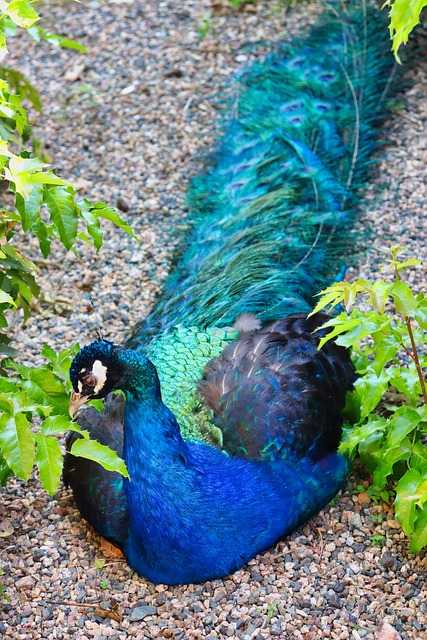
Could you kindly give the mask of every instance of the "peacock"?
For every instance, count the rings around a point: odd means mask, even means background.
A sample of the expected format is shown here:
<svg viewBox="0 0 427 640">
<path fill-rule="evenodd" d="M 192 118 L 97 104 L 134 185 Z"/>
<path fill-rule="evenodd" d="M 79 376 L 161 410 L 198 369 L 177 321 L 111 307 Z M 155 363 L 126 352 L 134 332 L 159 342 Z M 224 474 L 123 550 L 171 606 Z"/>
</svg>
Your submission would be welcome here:
<svg viewBox="0 0 427 640">
<path fill-rule="evenodd" d="M 131 568 L 153 582 L 171 584 L 202 582 L 229 574 L 311 518 L 335 496 L 347 479 L 350 462 L 338 452 L 346 395 L 356 379 L 348 351 L 330 341 L 319 350 L 325 316 L 310 314 L 315 293 L 338 277 L 352 239 L 352 222 L 376 145 L 378 125 L 383 121 L 394 68 L 384 23 L 377 8 L 366 6 L 363 0 L 332 4 L 305 37 L 277 46 L 272 53 L 239 73 L 232 109 L 208 166 L 189 188 L 190 217 L 187 230 L 173 268 L 151 313 L 136 326 L 124 347 L 100 338 L 82 349 L 74 359 L 69 373 L 74 390 L 70 403 L 71 414 L 90 399 L 106 398 L 102 414 L 90 407 L 79 413 L 79 422 L 96 439 L 124 457 L 131 479 L 107 472 L 94 462 L 66 454 L 63 476 L 83 517 L 104 537 L 121 548 Z M 78 435 L 70 434 L 67 449 Z"/>
</svg>

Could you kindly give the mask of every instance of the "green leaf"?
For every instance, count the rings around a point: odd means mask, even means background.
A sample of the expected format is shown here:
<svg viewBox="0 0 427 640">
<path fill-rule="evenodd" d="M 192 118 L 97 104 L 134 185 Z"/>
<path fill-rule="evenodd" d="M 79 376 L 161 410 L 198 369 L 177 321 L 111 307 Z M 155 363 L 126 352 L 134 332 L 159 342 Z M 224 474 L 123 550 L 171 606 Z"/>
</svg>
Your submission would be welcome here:
<svg viewBox="0 0 427 640">
<path fill-rule="evenodd" d="M 373 437 L 377 438 L 378 437 L 382 440 L 388 427 L 388 422 L 384 417 L 380 417 L 373 415 L 364 423 L 355 427 L 349 427 L 344 430 L 343 438 L 339 449 L 341 453 L 347 453 L 348 455 L 352 455 L 354 451 L 360 444 L 368 441 Z"/>
<path fill-rule="evenodd" d="M 34 185 L 31 181 L 31 176 L 34 171 L 43 168 L 43 164 L 38 159 L 32 158 L 26 158 L 18 156 L 14 156 L 9 159 L 8 166 L 4 168 L 4 175 L 7 180 L 14 184 L 15 189 L 22 197 L 26 201 L 30 198 Z"/>
<path fill-rule="evenodd" d="M 417 517 L 414 524 L 414 530 L 411 536 L 410 543 L 410 551 L 414 553 L 418 553 L 421 549 L 427 545 L 427 508 L 425 504 L 421 509 L 417 509 Z"/>
<path fill-rule="evenodd" d="M 14 404 L 12 398 L 14 392 L 15 394 L 16 390 L 17 389 L 13 389 L 11 393 L 5 392 L 1 393 L 0 396 L 0 407 L 1 411 L 6 413 L 9 414 L 14 415 Z"/>
<path fill-rule="evenodd" d="M 92 214 L 98 217 L 108 219 L 116 226 L 124 231 L 133 238 L 137 240 L 137 238 L 132 229 L 118 213 L 116 210 L 108 207 L 104 203 L 98 202 L 93 206 L 87 206 L 87 200 L 80 200 L 77 204 L 81 211 L 81 215 L 83 216 L 83 211 L 89 209 Z"/>
<path fill-rule="evenodd" d="M 15 157 L 13 153 L 8 149 L 8 145 L 6 141 L 1 139 L 0 140 L 0 155 L 5 157 L 6 158 L 11 158 Z"/>
<path fill-rule="evenodd" d="M 16 392 L 16 383 L 12 380 L 8 378 L 1 376 L 0 377 L 0 407 L 1 405 L 1 399 L 3 396 L 3 394 L 13 393 Z M 5 397 L 7 397 L 6 394 Z"/>
<path fill-rule="evenodd" d="M 34 185 L 27 199 L 24 199 L 18 192 L 16 195 L 16 207 L 21 217 L 23 230 L 26 232 L 31 229 L 38 217 L 43 201 L 43 185 Z"/>
<path fill-rule="evenodd" d="M 42 355 L 49 360 L 50 364 L 48 365 L 50 369 L 64 380 L 67 393 L 71 388 L 71 384 L 69 380 L 69 371 L 73 357 L 79 350 L 78 345 L 74 345 L 73 349 L 64 349 L 58 354 L 52 349 L 48 345 L 44 345 L 42 349 Z"/>
<path fill-rule="evenodd" d="M 17 94 L 18 94 L 21 100 L 28 99 L 37 111 L 41 112 L 40 94 L 37 90 L 27 79 L 22 73 L 14 69 L 4 67 L 0 67 L 0 78 L 4 79 L 12 90 Z"/>
<path fill-rule="evenodd" d="M 44 420 L 41 426 L 42 433 L 47 436 L 47 435 L 58 434 L 64 434 L 70 431 L 75 431 L 81 434 L 86 438 L 88 433 L 87 431 L 81 429 L 77 423 L 73 422 L 69 416 L 61 415 L 53 415 L 55 416 L 50 416 Z"/>
<path fill-rule="evenodd" d="M 29 182 L 33 184 L 66 186 L 71 187 L 70 182 L 66 181 L 59 177 L 51 171 L 45 171 L 43 172 L 32 173 L 29 178 Z"/>
<path fill-rule="evenodd" d="M 357 330 L 361 322 L 359 318 L 349 318 L 345 314 L 341 314 L 341 315 L 327 322 L 322 326 L 326 327 L 331 326 L 332 330 L 324 337 L 319 341 L 319 349 L 328 341 L 339 336 L 344 333 L 350 332 L 351 330 L 356 329 Z"/>
<path fill-rule="evenodd" d="M 4 0 L 0 0 L 0 10 L 11 18 L 14 23 L 23 28 L 31 27 L 39 18 L 38 14 L 32 7 L 30 3 L 25 0 L 12 0 L 8 3 Z"/>
<path fill-rule="evenodd" d="M 75 240 L 77 233 L 78 220 L 77 215 L 77 209 L 74 200 L 74 190 L 68 187 L 52 186 L 45 189 L 44 194 L 44 200 L 49 209 L 52 222 L 58 230 L 61 241 L 67 250 L 71 249 Z"/>
<path fill-rule="evenodd" d="M 418 441 L 413 445 L 413 451 L 411 456 L 410 461 L 411 468 L 415 469 L 421 473 L 425 477 L 427 477 L 427 449 L 425 445 Z"/>
<path fill-rule="evenodd" d="M 51 242 L 50 237 L 54 234 L 52 234 L 50 229 L 39 217 L 34 224 L 33 230 L 37 237 L 39 241 L 40 249 L 45 259 L 49 256 L 50 252 Z"/>
<path fill-rule="evenodd" d="M 16 308 L 18 306 L 10 295 L 1 290 L 0 291 L 0 304 L 7 304 L 11 306 Z"/>
<path fill-rule="evenodd" d="M 402 442 L 402 440 L 417 427 L 421 420 L 419 413 L 414 409 L 408 406 L 404 405 L 397 409 L 395 413 L 390 417 L 389 428 L 389 432 L 387 438 L 387 446 L 391 448 L 396 447 Z"/>
<path fill-rule="evenodd" d="M 374 472 L 382 457 L 384 444 L 384 433 L 386 426 L 384 424 L 384 430 L 379 430 L 378 432 L 374 433 L 364 440 L 360 441 L 358 448 L 359 456 L 363 464 L 370 473 Z"/>
<path fill-rule="evenodd" d="M 405 533 L 409 536 L 414 530 L 414 524 L 417 517 L 417 512 L 416 508 L 418 505 L 422 506 L 427 500 L 427 479 L 422 476 L 416 469 L 409 469 L 399 481 L 396 487 L 395 509 L 396 517 L 402 526 Z"/>
<path fill-rule="evenodd" d="M 380 375 L 382 370 L 387 364 L 389 362 L 394 359 L 396 355 L 400 350 L 401 347 L 399 343 L 394 335 L 384 335 L 383 331 L 373 332 L 372 336 L 374 340 L 375 347 L 374 352 L 374 358 L 372 362 L 372 367 L 378 377 Z"/>
<path fill-rule="evenodd" d="M 364 375 L 356 380 L 355 387 L 361 400 L 361 407 L 360 409 L 362 418 L 368 416 L 375 408 L 385 392 L 388 388 L 389 384 L 389 377 L 392 373 L 387 370 L 382 370 L 379 376 L 372 370 L 368 370 Z"/>
<path fill-rule="evenodd" d="M 396 280 L 390 290 L 390 293 L 393 297 L 396 308 L 396 310 L 404 316 L 413 317 L 418 307 L 418 302 L 409 286 L 404 282 L 400 280 Z"/>
<path fill-rule="evenodd" d="M 11 393 L 2 393 L 0 396 L 0 406 L 8 413 L 15 415 L 20 413 L 33 412 L 37 410 L 37 406 L 31 398 L 21 391 L 17 390 L 15 386 L 15 390 Z"/>
<path fill-rule="evenodd" d="M 388 320 L 383 318 L 376 313 L 363 314 L 363 316 L 359 316 L 359 314 L 355 312 L 351 317 L 355 316 L 356 323 L 353 322 L 342 325 L 345 331 L 339 335 L 336 341 L 339 345 L 349 348 L 351 348 L 361 340 L 373 334 L 382 329 L 382 326 L 388 324 Z"/>
<path fill-rule="evenodd" d="M 6 462 L 0 451 L 0 485 L 4 486 L 9 476 L 10 476 L 14 473 L 12 471 Z"/>
<path fill-rule="evenodd" d="M 412 442 L 408 439 L 406 439 L 401 442 L 399 446 L 394 448 L 388 448 L 384 449 L 382 457 L 374 473 L 373 480 L 374 487 L 377 489 L 382 489 L 386 484 L 389 476 L 392 474 L 394 465 L 398 462 L 407 460 L 412 449 Z"/>
<path fill-rule="evenodd" d="M 87 229 L 89 234 L 93 239 L 94 246 L 98 251 L 102 244 L 102 238 L 103 234 L 100 225 L 99 218 L 90 210 L 81 210 L 81 215 L 87 223 Z"/>
<path fill-rule="evenodd" d="M 2 248 L 4 252 L 9 259 L 8 264 L 19 270 L 25 269 L 23 270 L 28 271 L 36 270 L 36 265 L 29 259 L 25 257 L 12 245 L 8 244 L 3 244 Z M 37 294 L 38 290 L 38 286 L 33 293 Z"/>
<path fill-rule="evenodd" d="M 415 364 L 411 362 L 407 367 L 401 367 L 398 371 L 398 375 L 395 375 L 395 370 L 390 368 L 391 377 L 390 378 L 390 384 L 394 386 L 398 391 L 402 393 L 410 400 L 415 403 L 418 403 L 421 392 L 421 388 Z"/>
<path fill-rule="evenodd" d="M 98 463 L 107 470 L 111 471 L 115 471 L 127 478 L 129 477 L 124 461 L 113 451 L 109 447 L 102 445 L 96 441 L 78 438 L 79 439 L 74 442 L 71 449 L 72 454 L 78 457 L 83 457 L 94 461 Z"/>
<path fill-rule="evenodd" d="M 423 293 L 420 293 L 417 297 L 417 309 L 415 313 L 415 319 L 419 325 L 423 330 L 427 330 L 427 301 Z"/>
<path fill-rule="evenodd" d="M 36 434 L 35 438 L 37 443 L 36 458 L 36 462 L 40 475 L 40 479 L 44 488 L 49 495 L 53 495 L 59 487 L 63 465 L 62 455 L 60 447 L 55 438 L 51 436 L 47 437 L 41 434 Z"/>
<path fill-rule="evenodd" d="M 63 382 L 51 371 L 45 368 L 29 370 L 28 380 L 23 380 L 22 387 L 31 398 L 39 404 L 46 407 L 51 406 L 54 412 L 64 415 L 68 413 L 69 396 L 66 388 Z"/>
<path fill-rule="evenodd" d="M 342 288 L 336 285 L 341 283 L 336 284 L 323 290 L 315 296 L 321 296 L 321 298 L 313 310 L 308 317 L 312 316 L 326 307 L 329 306 L 333 308 L 338 304 L 343 301 L 343 293 Z"/>
<path fill-rule="evenodd" d="M 6 56 L 8 52 L 7 46 L 6 43 L 6 38 L 3 32 L 1 30 L 0 32 L 0 62 L 2 62 Z"/>
<path fill-rule="evenodd" d="M 371 302 L 378 313 L 383 314 L 385 309 L 385 306 L 389 299 L 391 283 L 382 281 L 381 280 L 375 282 L 367 291 Z"/>
<path fill-rule="evenodd" d="M 14 416 L 3 414 L 0 424 L 0 446 L 4 458 L 9 466 L 17 476 L 23 480 L 28 480 L 31 474 L 35 457 L 35 439 L 26 416 L 22 412 Z"/>
<path fill-rule="evenodd" d="M 392 47 L 396 60 L 400 63 L 401 61 L 398 52 L 400 46 L 407 43 L 409 35 L 413 29 L 419 22 L 421 11 L 427 4 L 427 0 L 387 0 L 383 6 L 390 6 L 390 24 L 389 28 L 392 41 Z"/>
<path fill-rule="evenodd" d="M 27 30 L 29 34 L 36 42 L 40 42 L 42 40 L 46 41 L 53 45 L 76 50 L 87 54 L 87 50 L 84 46 L 73 40 L 71 40 L 60 35 L 52 33 L 47 30 L 39 25 L 34 25 Z"/>
<path fill-rule="evenodd" d="M 87 53 L 87 48 L 75 41 L 71 39 L 56 35 L 46 31 L 44 31 L 43 38 L 48 42 L 57 46 L 74 50 L 79 51 L 83 53 Z"/>
</svg>

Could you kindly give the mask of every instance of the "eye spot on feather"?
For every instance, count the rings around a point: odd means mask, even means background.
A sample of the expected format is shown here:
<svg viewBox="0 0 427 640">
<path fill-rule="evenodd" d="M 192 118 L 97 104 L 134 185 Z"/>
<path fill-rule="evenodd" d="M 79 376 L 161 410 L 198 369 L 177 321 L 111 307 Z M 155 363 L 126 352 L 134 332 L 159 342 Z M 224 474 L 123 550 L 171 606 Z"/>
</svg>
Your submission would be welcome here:
<svg viewBox="0 0 427 640">
<path fill-rule="evenodd" d="M 321 72 L 318 75 L 319 80 L 323 82 L 331 82 L 336 78 L 336 74 L 334 72 L 330 72 L 325 71 Z"/>
<path fill-rule="evenodd" d="M 298 125 L 303 123 L 305 119 L 303 115 L 301 113 L 300 115 L 296 115 L 289 117 L 286 118 L 289 124 L 294 125 Z"/>
<path fill-rule="evenodd" d="M 280 111 L 289 113 L 297 111 L 303 108 L 304 105 L 302 100 L 294 100 L 285 103 L 280 107 Z"/>
<path fill-rule="evenodd" d="M 305 61 L 304 57 L 300 56 L 299 56 L 292 59 L 287 62 L 287 67 L 290 69 L 298 69 L 302 67 Z"/>
<path fill-rule="evenodd" d="M 325 102 L 317 101 L 319 102 L 314 103 L 314 107 L 318 112 L 325 113 L 330 111 L 331 110 L 331 106 L 329 103 Z"/>
<path fill-rule="evenodd" d="M 239 182 L 233 183 L 227 186 L 227 189 L 230 191 L 236 190 L 246 185 L 247 183 L 247 181 L 243 181 Z"/>
</svg>

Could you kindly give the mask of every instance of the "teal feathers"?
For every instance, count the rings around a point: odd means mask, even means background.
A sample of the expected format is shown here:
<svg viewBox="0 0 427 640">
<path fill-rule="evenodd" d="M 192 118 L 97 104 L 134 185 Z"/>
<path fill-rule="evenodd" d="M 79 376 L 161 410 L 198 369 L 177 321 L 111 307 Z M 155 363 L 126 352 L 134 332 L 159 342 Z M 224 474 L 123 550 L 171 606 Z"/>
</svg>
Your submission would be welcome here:
<svg viewBox="0 0 427 640">
<path fill-rule="evenodd" d="M 225 126 L 217 151 L 207 172 L 194 181 L 189 193 L 190 226 L 182 246 L 184 250 L 167 281 L 152 313 L 134 330 L 130 345 L 146 348 L 151 336 L 159 337 L 176 325 L 205 327 L 231 325 L 241 313 L 253 313 L 263 321 L 311 309 L 313 295 L 333 279 L 348 243 L 357 200 L 357 191 L 369 176 L 369 159 L 377 145 L 375 127 L 383 120 L 392 64 L 387 48 L 383 22 L 377 9 L 351 3 L 326 14 L 303 41 L 282 45 L 271 55 L 242 72 L 237 79 L 232 114 Z"/>
</svg>

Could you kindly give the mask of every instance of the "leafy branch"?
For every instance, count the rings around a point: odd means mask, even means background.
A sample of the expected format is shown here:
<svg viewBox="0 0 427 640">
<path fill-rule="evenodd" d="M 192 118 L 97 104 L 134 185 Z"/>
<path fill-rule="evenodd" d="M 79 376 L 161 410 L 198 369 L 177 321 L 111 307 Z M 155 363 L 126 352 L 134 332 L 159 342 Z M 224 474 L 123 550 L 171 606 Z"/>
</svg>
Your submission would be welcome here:
<svg viewBox="0 0 427 640">
<path fill-rule="evenodd" d="M 401 277 L 405 269 L 421 264 L 414 258 L 400 259 L 404 249 L 395 244 L 390 250 L 390 258 L 383 270 L 391 271 L 394 277 L 390 280 L 339 282 L 324 290 L 313 313 L 327 307 L 334 308 L 342 304 L 345 310 L 324 324 L 332 330 L 321 341 L 320 346 L 333 337 L 339 345 L 353 349 L 356 369 L 360 376 L 356 382 L 349 405 L 355 425 L 345 430 L 341 451 L 351 456 L 357 452 L 366 466 L 373 474 L 373 488 L 381 492 L 391 480 L 395 485 L 395 508 L 396 516 L 406 534 L 411 537 L 410 548 L 416 553 L 427 544 L 427 397 L 425 379 L 427 357 L 420 345 L 427 344 L 427 298 L 424 292 L 415 295 Z M 369 309 L 365 311 L 355 305 L 361 303 Z"/>
<path fill-rule="evenodd" d="M 33 152 L 37 145 L 31 137 L 31 128 L 23 101 L 29 101 L 38 112 L 41 108 L 38 90 L 20 73 L 3 65 L 0 69 L 0 176 L 8 188 L 12 206 L 0 208 L 0 410 L 0 484 L 13 474 L 26 481 L 36 464 L 44 488 L 51 494 L 58 489 L 62 467 L 62 454 L 55 434 L 62 434 L 69 430 L 79 431 L 83 437 L 74 442 L 72 453 L 95 460 L 108 469 L 127 475 L 126 467 L 114 452 L 88 439 L 88 434 L 71 422 L 68 413 L 68 371 L 72 353 L 66 350 L 57 355 L 46 345 L 42 352 L 49 363 L 44 367 L 33 368 L 22 365 L 7 333 L 7 313 L 21 311 L 25 322 L 31 312 L 30 305 L 33 298 L 39 296 L 40 288 L 35 279 L 36 266 L 19 248 L 17 232 L 32 233 L 38 240 L 41 253 L 48 258 L 53 240 L 59 241 L 66 250 L 74 250 L 77 238 L 93 245 L 98 250 L 102 244 L 102 219 L 108 220 L 134 238 L 133 231 L 114 209 L 101 202 L 93 203 L 86 199 L 78 199 L 76 189 Z M 86 52 L 83 46 L 67 38 L 51 33 L 38 24 L 39 17 L 34 7 L 38 0 L 0 0 L 0 64 L 8 54 L 7 38 L 14 35 L 18 29 L 23 29 L 37 42 L 46 41 L 51 44 Z"/>
<path fill-rule="evenodd" d="M 427 0 L 385 0 L 383 7 L 390 8 L 389 14 L 390 18 L 390 24 L 389 29 L 392 42 L 392 47 L 396 60 L 400 63 L 401 61 L 398 52 L 401 45 L 407 43 L 409 35 L 416 25 L 420 23 L 420 18 L 423 8 L 427 6 Z"/>
</svg>

